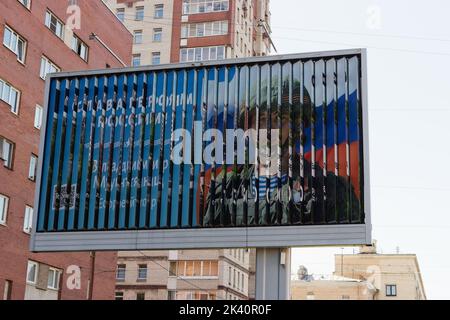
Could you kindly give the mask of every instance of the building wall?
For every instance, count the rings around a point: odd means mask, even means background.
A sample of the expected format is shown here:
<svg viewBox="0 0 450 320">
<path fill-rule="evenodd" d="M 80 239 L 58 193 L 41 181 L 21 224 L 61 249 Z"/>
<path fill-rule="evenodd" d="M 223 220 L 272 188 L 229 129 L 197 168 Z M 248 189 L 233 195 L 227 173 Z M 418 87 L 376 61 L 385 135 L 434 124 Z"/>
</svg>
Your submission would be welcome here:
<svg viewBox="0 0 450 320">
<path fill-rule="evenodd" d="M 170 53 L 172 42 L 172 30 L 173 8 L 174 4 L 172 0 L 105 0 L 106 4 L 110 7 L 113 12 L 117 13 L 118 10 L 124 10 L 125 18 L 123 22 L 127 29 L 132 33 L 137 30 L 141 30 L 143 34 L 143 39 L 142 44 L 133 44 L 133 54 L 141 54 L 141 65 L 152 65 L 152 53 L 157 52 L 161 53 L 161 64 L 170 63 Z M 154 9 L 157 4 L 164 4 L 164 13 L 162 18 L 155 18 Z M 144 7 L 144 16 L 143 21 L 136 21 L 135 17 L 136 13 L 136 7 Z M 159 42 L 153 40 L 154 28 L 162 28 L 162 40 Z"/>
<path fill-rule="evenodd" d="M 43 105 L 45 81 L 40 78 L 40 64 L 42 54 L 50 59 L 60 68 L 65 71 L 106 68 L 107 64 L 112 67 L 121 67 L 121 63 L 96 40 L 89 40 L 89 34 L 94 32 L 124 61 L 131 62 L 131 35 L 102 1 L 78 1 L 81 9 L 81 30 L 74 31 L 89 47 L 88 63 L 84 61 L 68 47 L 71 37 L 71 31 L 66 29 L 64 41 L 60 39 L 44 26 L 45 13 L 48 8 L 65 23 L 70 16 L 66 13 L 68 1 L 52 0 L 31 1 L 31 11 L 15 0 L 0 1 L 0 37 L 3 43 L 5 24 L 11 27 L 27 41 L 27 49 L 26 58 L 23 64 L 17 61 L 16 55 L 3 45 L 0 45 L 0 77 L 21 91 L 21 96 L 18 114 L 12 113 L 6 103 L 0 100 L 0 135 L 15 143 L 14 161 L 12 170 L 5 168 L 0 159 L 0 193 L 9 197 L 9 203 L 6 223 L 0 226 L 0 292 L 3 296 L 6 280 L 12 281 L 11 299 L 24 299 L 26 288 L 25 280 L 28 260 L 39 262 L 44 266 L 55 267 L 65 272 L 69 265 L 81 266 L 81 288 L 77 290 L 69 290 L 66 285 L 69 275 L 64 273 L 61 282 L 63 284 L 58 294 L 61 299 L 85 299 L 90 271 L 90 258 L 88 253 L 35 254 L 29 252 L 29 235 L 23 231 L 25 205 L 33 206 L 34 200 L 35 183 L 27 179 L 31 153 L 38 155 L 38 148 L 40 131 L 34 128 L 35 104 Z M 116 263 L 116 255 L 112 253 L 98 253 L 96 259 L 96 269 L 105 271 L 96 273 L 94 285 L 94 299 L 113 299 L 115 282 L 113 269 Z M 43 289 L 34 295 L 32 289 L 27 298 L 54 297 L 54 293 L 46 293 Z"/>
<path fill-rule="evenodd" d="M 138 293 L 144 293 L 147 300 L 158 299 L 175 299 L 185 298 L 191 294 L 203 295 L 210 294 L 212 299 L 248 300 L 249 295 L 248 291 L 249 285 L 249 274 L 250 256 L 249 251 L 241 249 L 226 249 L 222 250 L 181 250 L 159 251 L 127 252 L 119 252 L 117 265 L 126 266 L 125 279 L 116 281 L 116 292 L 123 295 L 123 299 L 133 300 L 137 298 Z M 218 264 L 217 276 L 186 276 L 174 273 L 174 265 L 181 261 L 210 261 Z M 147 266 L 147 278 L 143 281 L 138 278 L 138 267 L 143 264 Z"/>
<path fill-rule="evenodd" d="M 360 281 L 354 281 L 350 280 L 344 281 L 322 280 L 315 280 L 309 281 L 295 280 L 291 282 L 291 299 L 294 300 L 372 300 L 373 296 L 364 283 Z"/>
<path fill-rule="evenodd" d="M 335 262 L 336 268 L 335 274 L 356 279 L 367 279 L 373 283 L 379 290 L 376 299 L 405 300 L 421 300 L 426 299 L 426 296 L 416 255 L 412 254 L 384 254 L 368 253 L 370 254 L 346 255 L 335 255 Z M 386 285 L 396 285 L 397 296 L 386 296 Z"/>
</svg>

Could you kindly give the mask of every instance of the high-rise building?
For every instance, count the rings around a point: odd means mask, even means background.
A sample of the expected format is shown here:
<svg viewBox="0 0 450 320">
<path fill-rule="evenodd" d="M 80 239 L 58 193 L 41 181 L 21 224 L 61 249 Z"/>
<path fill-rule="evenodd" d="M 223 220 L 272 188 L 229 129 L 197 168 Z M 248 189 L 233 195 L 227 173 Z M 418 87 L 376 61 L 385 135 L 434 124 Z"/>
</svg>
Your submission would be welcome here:
<svg viewBox="0 0 450 320">
<path fill-rule="evenodd" d="M 116 253 L 65 253 L 39 254 L 29 252 L 29 236 L 32 225 L 37 162 L 39 157 L 39 140 L 44 108 L 44 91 L 46 75 L 50 72 L 119 67 L 131 63 L 132 35 L 101 0 L 84 1 L 38 0 L 0 0 L 0 35 L 3 44 L 0 49 L 0 299 L 86 299 L 92 287 L 92 299 L 110 299 L 114 298 Z M 90 274 L 94 265 L 93 280 Z"/>
<path fill-rule="evenodd" d="M 375 246 L 361 247 L 359 254 L 335 254 L 335 273 L 329 277 L 308 275 L 305 268 L 301 268 L 298 273 L 298 279 L 291 282 L 291 297 L 295 300 L 313 299 L 322 300 L 426 300 L 426 295 L 416 254 L 377 254 Z"/>
<path fill-rule="evenodd" d="M 221 250 L 181 250 L 159 251 L 127 252 L 119 252 L 116 276 L 116 300 L 155 300 L 245 300 L 249 299 L 249 279 L 251 275 L 250 270 L 250 250 L 242 249 L 225 249 Z"/>
<path fill-rule="evenodd" d="M 134 36 L 133 53 L 133 65 L 152 65 L 170 63 L 210 61 L 244 57 L 269 55 L 272 46 L 271 39 L 269 0 L 106 0 L 107 3 Z M 148 252 L 144 255 L 128 252 L 119 252 L 116 299 L 254 299 L 255 291 L 255 250 L 227 250 L 172 251 Z M 211 263 L 214 275 L 197 274 L 207 263 Z M 139 271 L 146 266 L 151 269 L 145 281 L 139 278 Z M 233 256 L 238 252 L 242 255 L 242 259 Z"/>
<path fill-rule="evenodd" d="M 133 65 L 153 65 L 163 63 L 193 62 L 255 56 L 269 55 L 272 43 L 271 38 L 269 0 L 106 0 L 107 3 L 134 36 L 133 55 Z"/>
</svg>

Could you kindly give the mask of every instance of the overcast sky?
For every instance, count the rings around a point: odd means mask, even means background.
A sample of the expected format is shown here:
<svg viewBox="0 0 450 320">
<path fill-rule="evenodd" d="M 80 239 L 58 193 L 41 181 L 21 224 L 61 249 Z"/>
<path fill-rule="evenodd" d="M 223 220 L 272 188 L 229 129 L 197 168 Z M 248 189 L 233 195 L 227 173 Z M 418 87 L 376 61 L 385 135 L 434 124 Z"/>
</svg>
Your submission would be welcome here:
<svg viewBox="0 0 450 320">
<path fill-rule="evenodd" d="M 450 139 L 450 103 L 448 97 L 450 93 L 450 21 L 448 17 L 450 2 L 446 0 L 390 0 L 271 0 L 273 37 L 279 54 L 364 47 L 368 50 L 369 105 L 371 185 L 373 236 L 378 242 L 379 251 L 383 253 L 395 253 L 397 246 L 401 253 L 413 253 L 417 254 L 428 299 L 450 299 L 450 281 L 447 274 L 450 270 Z M 334 253 L 342 253 L 340 248 L 323 249 L 294 249 L 292 273 L 296 273 L 299 264 L 305 265 L 312 274 L 331 274 L 334 270 Z M 349 248 L 344 251 L 351 253 L 353 249 Z"/>
</svg>

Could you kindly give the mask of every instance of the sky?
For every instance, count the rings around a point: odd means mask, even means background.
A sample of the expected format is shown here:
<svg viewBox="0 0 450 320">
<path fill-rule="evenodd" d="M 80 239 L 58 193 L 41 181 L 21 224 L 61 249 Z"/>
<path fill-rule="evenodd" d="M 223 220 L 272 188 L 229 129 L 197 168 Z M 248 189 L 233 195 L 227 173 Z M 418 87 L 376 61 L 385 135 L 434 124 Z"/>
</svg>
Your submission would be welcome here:
<svg viewBox="0 0 450 320">
<path fill-rule="evenodd" d="M 450 21 L 447 16 L 450 11 L 450 2 L 446 0 L 390 0 L 271 0 L 273 39 L 279 54 L 355 48 L 368 48 L 369 137 L 373 239 L 377 240 L 378 251 L 382 253 L 413 253 L 417 255 L 428 299 L 450 299 L 450 279 L 447 275 L 450 269 L 450 127 L 447 123 L 450 117 Z M 292 273 L 296 273 L 299 265 L 305 265 L 311 274 L 331 274 L 334 270 L 334 254 L 343 252 L 341 248 L 298 248 L 293 250 Z M 355 248 L 345 248 L 343 253 L 352 253 Z"/>
</svg>

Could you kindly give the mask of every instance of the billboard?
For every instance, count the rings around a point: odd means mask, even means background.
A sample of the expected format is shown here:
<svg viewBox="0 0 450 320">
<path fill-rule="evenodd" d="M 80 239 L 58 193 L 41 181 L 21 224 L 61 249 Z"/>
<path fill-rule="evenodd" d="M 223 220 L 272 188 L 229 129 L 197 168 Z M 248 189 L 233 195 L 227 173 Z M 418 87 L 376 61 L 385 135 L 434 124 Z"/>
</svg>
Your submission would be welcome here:
<svg viewBox="0 0 450 320">
<path fill-rule="evenodd" d="M 365 50 L 351 50 L 254 58 L 192 64 L 168 65 L 53 74 L 47 78 L 45 117 L 42 128 L 34 227 L 31 243 L 32 251 L 125 250 L 248 247 L 282 247 L 308 245 L 370 244 L 370 225 Z"/>
</svg>

